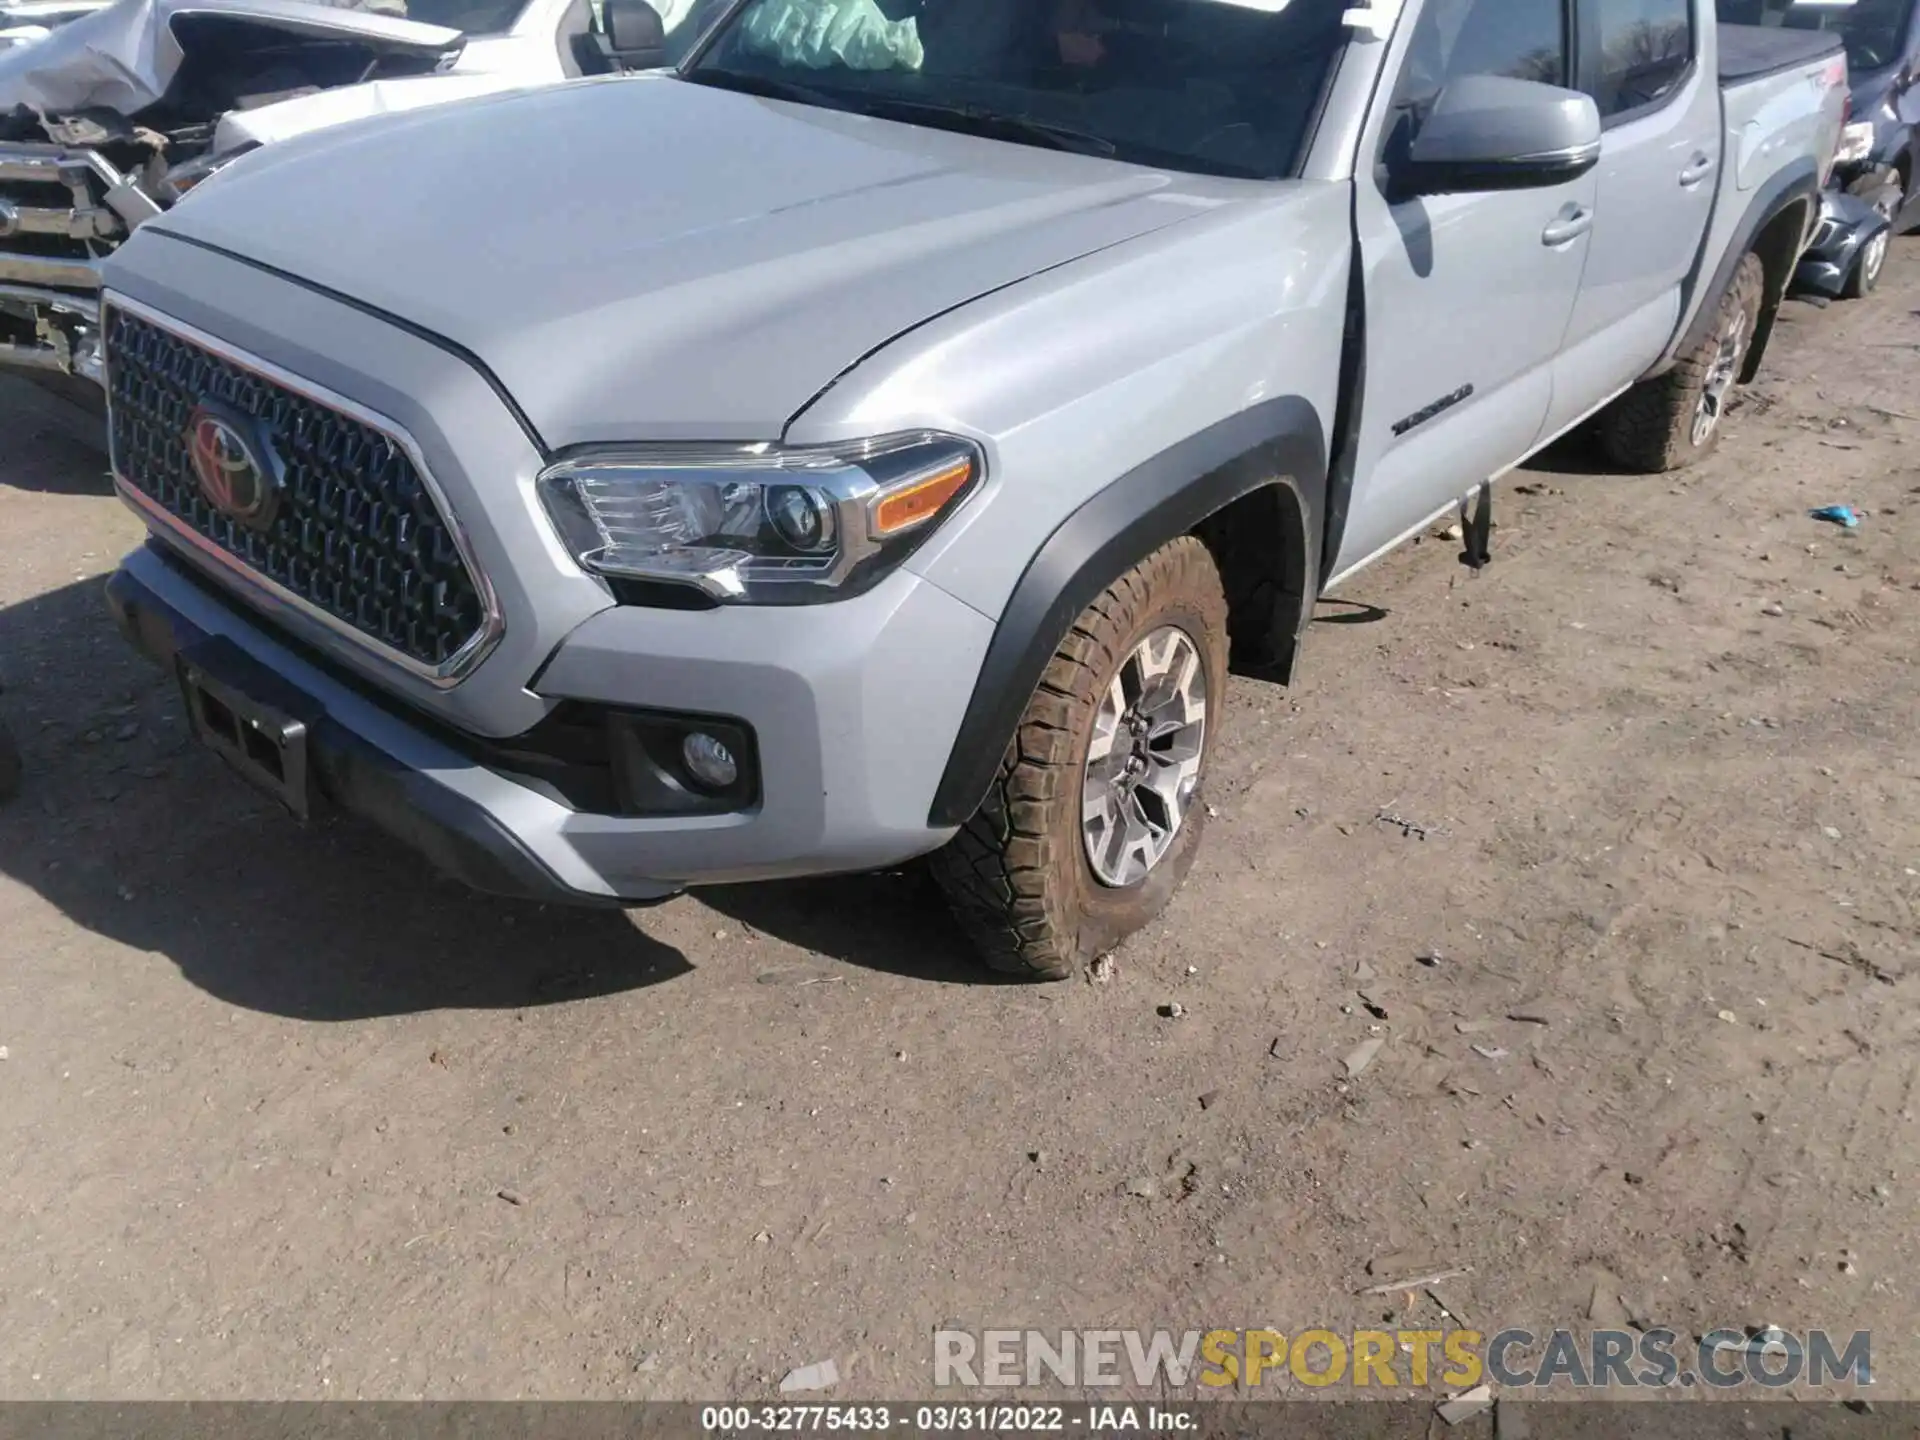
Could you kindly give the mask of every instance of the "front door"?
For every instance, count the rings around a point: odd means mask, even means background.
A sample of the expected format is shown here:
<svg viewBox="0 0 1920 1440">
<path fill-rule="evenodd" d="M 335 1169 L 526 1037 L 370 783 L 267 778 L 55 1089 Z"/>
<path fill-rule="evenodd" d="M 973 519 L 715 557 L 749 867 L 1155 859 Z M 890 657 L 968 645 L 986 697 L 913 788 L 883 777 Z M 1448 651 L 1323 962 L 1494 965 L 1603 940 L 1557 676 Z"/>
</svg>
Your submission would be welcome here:
<svg viewBox="0 0 1920 1440">
<path fill-rule="evenodd" d="M 1594 175 L 1550 189 L 1441 196 L 1391 203 L 1380 164 L 1412 136 L 1446 83 L 1476 73 L 1563 84 L 1571 80 L 1569 26 L 1563 0 L 1426 0 L 1411 33 L 1396 37 L 1380 102 L 1362 138 L 1356 185 L 1357 231 L 1364 271 L 1367 336 L 1362 424 L 1348 521 L 1333 574 L 1349 572 L 1408 534 L 1469 490 L 1526 456 L 1538 439 L 1552 403 L 1552 368 L 1579 293 L 1598 188 Z"/>
</svg>

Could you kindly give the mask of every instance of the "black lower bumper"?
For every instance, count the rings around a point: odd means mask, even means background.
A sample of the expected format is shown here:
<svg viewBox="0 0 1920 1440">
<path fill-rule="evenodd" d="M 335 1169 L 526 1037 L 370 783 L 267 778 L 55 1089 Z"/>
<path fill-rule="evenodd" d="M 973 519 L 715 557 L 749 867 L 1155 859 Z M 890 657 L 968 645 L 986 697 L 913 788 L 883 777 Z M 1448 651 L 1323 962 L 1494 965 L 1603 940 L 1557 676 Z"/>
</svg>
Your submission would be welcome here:
<svg viewBox="0 0 1920 1440">
<path fill-rule="evenodd" d="M 1889 228 L 1889 221 L 1867 200 L 1843 190 L 1831 188 L 1822 193 L 1820 212 L 1812 238 L 1796 269 L 1791 288 L 1794 295 L 1839 299 L 1845 293 L 1848 281 L 1869 242 Z"/>
<path fill-rule="evenodd" d="M 205 634 L 130 573 L 121 569 L 107 583 L 107 602 L 123 633 L 137 649 L 181 679 L 195 727 L 242 775 L 269 790 L 298 813 L 334 808 L 364 819 L 422 854 L 441 871 L 479 891 L 513 898 L 602 907 L 619 906 L 623 901 L 576 891 L 559 879 L 486 809 L 403 765 L 340 722 L 321 705 L 229 641 Z M 207 694 L 236 702 L 243 695 L 280 724 L 280 742 L 297 737 L 300 775 L 292 778 L 278 765 L 271 774 L 251 760 L 229 725 L 227 742 L 206 727 Z"/>
</svg>

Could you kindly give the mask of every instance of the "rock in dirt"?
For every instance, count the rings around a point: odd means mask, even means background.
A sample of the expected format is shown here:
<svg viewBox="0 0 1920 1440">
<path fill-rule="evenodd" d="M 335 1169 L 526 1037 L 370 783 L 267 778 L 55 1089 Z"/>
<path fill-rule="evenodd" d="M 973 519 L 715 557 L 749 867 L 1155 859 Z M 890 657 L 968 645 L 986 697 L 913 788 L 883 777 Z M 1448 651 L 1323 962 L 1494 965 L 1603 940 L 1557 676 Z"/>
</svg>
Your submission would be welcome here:
<svg viewBox="0 0 1920 1440">
<path fill-rule="evenodd" d="M 519 1207 L 525 1205 L 525 1198 L 517 1191 L 510 1188 L 503 1188 L 496 1191 L 497 1198 L 512 1206 Z"/>
<path fill-rule="evenodd" d="M 1111 954 L 1103 954 L 1096 957 L 1088 968 L 1087 977 L 1089 983 L 1099 985 L 1109 984 L 1117 977 L 1117 964 Z"/>
<path fill-rule="evenodd" d="M 779 1383 L 779 1393 L 788 1394 L 825 1390 L 838 1383 L 840 1377 L 836 1363 L 832 1358 L 790 1370 Z"/>
<path fill-rule="evenodd" d="M 1425 1288 L 1450 1280 L 1461 1278 L 1471 1274 L 1471 1267 L 1459 1267 L 1436 1272 L 1432 1274 L 1387 1282 L 1362 1289 L 1356 1293 L 1363 1296 L 1380 1295 Z"/>
<path fill-rule="evenodd" d="M 1371 1038 L 1357 1046 L 1344 1057 L 1343 1064 L 1348 1078 L 1357 1078 L 1373 1064 L 1386 1042 L 1385 1036 Z"/>
<path fill-rule="evenodd" d="M 1489 1385 L 1482 1384 L 1436 1406 L 1436 1413 L 1443 1422 L 1450 1426 L 1457 1425 L 1492 1408 L 1494 1402 Z"/>
<path fill-rule="evenodd" d="M 1130 1197 L 1146 1199 L 1158 1198 L 1159 1186 L 1157 1181 L 1149 1177 L 1140 1177 L 1127 1181 L 1124 1187 L 1124 1193 Z"/>
<path fill-rule="evenodd" d="M 1618 1278 L 1604 1269 L 1595 1269 L 1588 1307 L 1588 1317 L 1597 1329 L 1620 1331 L 1631 1327 L 1631 1316 L 1621 1297 L 1621 1288 Z"/>
<path fill-rule="evenodd" d="M 1219 1089 L 1201 1093 L 1198 1097 L 1198 1103 L 1203 1110 L 1210 1110 L 1218 1103 L 1220 1096 Z"/>
<path fill-rule="evenodd" d="M 1159 1006 L 1157 1013 L 1163 1018 L 1176 1020 L 1184 1017 L 1189 1013 L 1180 1002 L 1171 1002 Z"/>
<path fill-rule="evenodd" d="M 1491 1047 L 1475 1043 L 1471 1048 L 1483 1058 L 1492 1061 L 1498 1061 L 1508 1057 L 1509 1053 L 1506 1049 L 1498 1047 Z"/>
</svg>

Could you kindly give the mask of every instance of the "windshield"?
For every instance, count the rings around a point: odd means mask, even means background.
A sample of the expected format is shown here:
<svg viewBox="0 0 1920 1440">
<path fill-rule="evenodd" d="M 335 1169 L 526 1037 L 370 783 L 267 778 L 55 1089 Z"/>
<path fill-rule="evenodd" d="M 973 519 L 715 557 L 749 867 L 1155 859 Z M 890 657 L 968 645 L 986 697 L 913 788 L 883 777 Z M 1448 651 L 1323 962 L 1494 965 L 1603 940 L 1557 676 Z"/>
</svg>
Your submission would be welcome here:
<svg viewBox="0 0 1920 1440">
<path fill-rule="evenodd" d="M 1915 0 L 1720 0 L 1719 17 L 1722 22 L 1835 33 L 1841 38 L 1853 71 L 1864 72 L 1887 68 L 1902 60 Z"/>
<path fill-rule="evenodd" d="M 751 0 L 729 18 L 684 78 L 864 113 L 1182 170 L 1252 178 L 1279 178 L 1297 170 L 1335 60 L 1347 39 L 1342 17 L 1353 0 Z"/>
</svg>

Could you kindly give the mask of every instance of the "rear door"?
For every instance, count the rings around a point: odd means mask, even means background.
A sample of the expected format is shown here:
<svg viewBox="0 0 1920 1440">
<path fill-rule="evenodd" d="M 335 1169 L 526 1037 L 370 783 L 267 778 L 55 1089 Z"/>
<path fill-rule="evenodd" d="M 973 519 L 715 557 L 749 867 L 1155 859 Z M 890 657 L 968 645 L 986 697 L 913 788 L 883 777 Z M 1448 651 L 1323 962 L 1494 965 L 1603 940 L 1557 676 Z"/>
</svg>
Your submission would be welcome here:
<svg viewBox="0 0 1920 1440">
<path fill-rule="evenodd" d="M 1683 283 L 1695 264 L 1711 215 L 1723 149 L 1724 130 L 1712 38 L 1711 0 L 1575 0 L 1579 27 L 1577 87 L 1595 98 L 1605 126 L 1596 215 L 1581 292 L 1557 371 L 1555 399 L 1548 429 L 1557 432 L 1636 379 L 1662 354 L 1679 320 Z"/>
<path fill-rule="evenodd" d="M 1426 0 L 1410 33 L 1404 25 L 1361 145 L 1356 188 L 1356 223 L 1364 275 L 1367 335 L 1362 427 L 1351 508 L 1334 572 L 1350 572 L 1474 487 L 1522 458 L 1535 445 L 1553 397 L 1552 369 L 1578 295 L 1598 185 L 1593 175 L 1550 189 L 1426 197 L 1394 204 L 1384 191 L 1384 160 L 1411 139 L 1446 83 L 1476 73 L 1565 84 L 1571 76 L 1572 34 L 1563 0 Z"/>
</svg>

